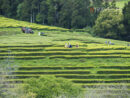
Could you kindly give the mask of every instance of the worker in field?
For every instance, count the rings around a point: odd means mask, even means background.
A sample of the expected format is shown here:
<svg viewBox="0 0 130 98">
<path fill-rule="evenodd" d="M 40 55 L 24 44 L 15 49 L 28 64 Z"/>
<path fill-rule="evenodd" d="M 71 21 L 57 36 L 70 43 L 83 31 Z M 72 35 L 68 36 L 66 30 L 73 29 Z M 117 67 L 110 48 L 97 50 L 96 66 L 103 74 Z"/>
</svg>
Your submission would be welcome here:
<svg viewBox="0 0 130 98">
<path fill-rule="evenodd" d="M 72 48 L 72 46 L 69 42 L 68 47 L 68 48 Z"/>
<path fill-rule="evenodd" d="M 25 33 L 25 29 L 27 29 L 25 27 L 21 27 L 22 32 Z"/>
<path fill-rule="evenodd" d="M 68 44 L 66 42 L 64 47 L 67 48 L 68 48 Z"/>
<path fill-rule="evenodd" d="M 109 42 L 105 41 L 106 44 L 109 44 L 107 43 Z"/>
<path fill-rule="evenodd" d="M 79 44 L 76 44 L 76 48 L 80 47 L 79 46 Z"/>
<path fill-rule="evenodd" d="M 23 33 L 25 33 L 34 34 L 34 33 L 31 28 L 26 27 L 22 27 L 21 29 Z"/>
<path fill-rule="evenodd" d="M 28 28 L 28 33 L 32 34 L 35 33 L 31 30 L 33 29 Z"/>
</svg>

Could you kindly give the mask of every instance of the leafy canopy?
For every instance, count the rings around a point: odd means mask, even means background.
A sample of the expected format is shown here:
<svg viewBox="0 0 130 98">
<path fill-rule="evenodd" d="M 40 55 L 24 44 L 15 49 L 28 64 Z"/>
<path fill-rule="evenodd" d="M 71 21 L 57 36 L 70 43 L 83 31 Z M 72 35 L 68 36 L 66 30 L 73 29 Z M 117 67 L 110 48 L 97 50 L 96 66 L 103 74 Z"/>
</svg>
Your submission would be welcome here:
<svg viewBox="0 0 130 98">
<path fill-rule="evenodd" d="M 121 12 L 119 11 L 121 10 L 110 9 L 106 9 L 102 11 L 98 17 L 96 21 L 96 23 L 94 27 L 95 33 L 95 35 L 102 37 L 109 38 L 118 39 L 122 39 L 125 34 L 126 34 L 123 23 L 123 16 Z"/>
</svg>

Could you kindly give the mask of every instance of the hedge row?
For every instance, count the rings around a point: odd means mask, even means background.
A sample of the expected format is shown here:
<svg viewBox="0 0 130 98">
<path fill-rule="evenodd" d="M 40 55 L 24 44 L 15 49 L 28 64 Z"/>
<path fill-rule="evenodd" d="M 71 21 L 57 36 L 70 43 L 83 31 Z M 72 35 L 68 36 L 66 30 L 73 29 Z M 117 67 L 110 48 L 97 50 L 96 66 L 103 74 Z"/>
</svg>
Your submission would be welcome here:
<svg viewBox="0 0 130 98">
<path fill-rule="evenodd" d="M 130 69 L 130 66 L 100 66 L 100 68 L 107 69 Z"/>
<path fill-rule="evenodd" d="M 22 66 L 24 67 L 19 67 L 19 70 L 32 70 L 36 69 L 34 70 L 43 69 L 43 70 L 46 69 L 44 70 L 49 69 L 55 69 L 53 70 L 59 69 L 63 69 L 61 70 L 66 69 L 91 69 L 96 67 L 92 66 L 77 66 L 79 67 L 75 66 Z M 130 69 L 130 66 L 101 66 L 98 68 L 105 69 Z"/>
<path fill-rule="evenodd" d="M 122 58 L 122 56 L 120 55 L 74 55 L 76 56 L 68 55 L 55 55 L 51 56 L 48 57 L 52 58 L 65 58 L 69 59 L 74 58 L 72 59 L 83 58 Z M 125 57 L 127 57 L 126 55 Z"/>
<path fill-rule="evenodd" d="M 69 66 L 56 66 L 58 67 L 54 66 L 38 66 L 40 67 L 36 66 L 25 66 L 17 68 L 20 70 L 38 70 L 38 69 L 42 70 L 40 69 L 45 70 L 51 69 L 55 70 L 59 70 L 72 69 L 70 70 L 77 69 L 91 69 L 95 67 L 91 66 L 86 66 L 84 67 L 80 66 L 82 67 Z"/>
<path fill-rule="evenodd" d="M 0 53 L 0 56 L 5 56 L 11 54 L 9 55 L 22 56 L 34 56 L 38 55 L 36 56 L 40 55 L 38 56 L 43 55 L 47 55 L 45 56 L 54 55 L 107 55 L 107 56 L 111 55 L 112 56 L 114 54 L 118 54 L 116 55 L 122 54 L 126 54 L 127 57 L 130 53 L 130 51 L 128 52 L 129 51 L 123 52 L 117 52 L 119 53 L 114 52 L 110 52 L 110 53 L 108 52 L 104 53 L 106 52 L 102 53 L 98 52 L 100 53 L 96 52 L 95 53 L 91 52 L 92 53 L 88 52 L 74 51 L 44 51 L 34 52 L 30 51 L 32 52 L 15 52 L 7 53 L 9 52 L 5 53 Z"/>
<path fill-rule="evenodd" d="M 12 74 L 89 74 L 91 72 L 87 70 L 85 70 L 81 71 L 83 70 L 58 70 L 60 71 L 57 70 L 55 71 L 20 71 L 12 72 Z"/>
<path fill-rule="evenodd" d="M 97 71 L 97 74 L 130 74 L 130 70 L 103 70 L 101 71 Z"/>
<path fill-rule="evenodd" d="M 130 58 L 130 56 L 127 56 L 123 55 L 125 56 L 117 55 L 60 55 L 46 56 L 19 56 L 10 55 L 6 56 L 0 56 L 0 59 L 12 58 L 13 59 L 23 59 L 27 60 L 36 59 L 42 59 L 48 57 L 51 59 L 56 58 L 60 58 L 71 59 L 84 58 Z"/>
<path fill-rule="evenodd" d="M 108 83 L 130 83 L 130 79 L 118 80 L 120 79 L 115 80 L 117 79 L 110 80 L 106 80 L 102 79 L 103 80 L 99 79 L 96 80 L 92 79 L 93 80 L 87 79 L 68 79 L 75 83 L 93 83 L 91 84 L 96 83 L 101 83 L 99 82 Z M 2 82 L 11 83 L 20 83 L 26 81 L 26 79 L 9 79 L 5 81 Z"/>
<path fill-rule="evenodd" d="M 93 83 L 95 84 L 89 83 L 76 83 L 76 85 L 80 85 L 86 87 L 91 87 L 95 88 L 102 87 L 106 87 L 110 86 L 111 87 L 118 86 L 116 87 L 124 86 L 128 88 L 129 90 L 130 88 L 130 83 L 108 83 L 101 82 L 97 83 Z"/>
<path fill-rule="evenodd" d="M 0 56 L 0 59 L 4 59 L 8 58 L 11 59 L 15 59 L 26 60 L 39 59 L 47 58 L 44 56 L 17 56 L 9 55 L 7 56 Z"/>
<path fill-rule="evenodd" d="M 26 53 L 27 52 L 23 53 L 0 53 L 0 56 L 15 55 L 13 56 L 43 56 L 56 55 L 85 55 L 85 53 L 83 52 L 78 52 L 80 53 L 76 52 L 71 52 L 73 53 L 69 52 L 66 52 L 62 53 L 58 52 L 54 53 L 45 52 L 35 53 L 28 53 L 30 52 Z"/>
<path fill-rule="evenodd" d="M 49 47 L 45 48 L 45 50 L 50 51 L 69 51 L 67 50 L 71 51 L 74 50 L 78 50 L 82 49 L 88 51 L 98 51 L 101 50 L 99 51 L 104 50 L 126 50 L 128 48 L 125 47 L 100 47 L 92 48 L 94 47 L 90 48 L 81 47 L 77 48 L 71 48 L 57 47 Z M 128 49 L 128 50 L 129 50 L 130 49 Z"/>
<path fill-rule="evenodd" d="M 130 75 L 126 74 L 115 74 L 106 75 L 98 74 L 100 75 L 95 75 L 87 74 L 89 75 L 83 74 L 52 74 L 57 77 L 61 77 L 69 79 L 130 79 Z M 4 75 L 4 77 L 8 77 L 6 78 L 14 77 L 18 79 L 26 78 L 35 77 L 39 77 L 45 75 L 46 76 L 49 74 L 15 74 L 13 75 Z M 0 76 L 1 77 L 3 77 L 3 76 Z"/>
</svg>

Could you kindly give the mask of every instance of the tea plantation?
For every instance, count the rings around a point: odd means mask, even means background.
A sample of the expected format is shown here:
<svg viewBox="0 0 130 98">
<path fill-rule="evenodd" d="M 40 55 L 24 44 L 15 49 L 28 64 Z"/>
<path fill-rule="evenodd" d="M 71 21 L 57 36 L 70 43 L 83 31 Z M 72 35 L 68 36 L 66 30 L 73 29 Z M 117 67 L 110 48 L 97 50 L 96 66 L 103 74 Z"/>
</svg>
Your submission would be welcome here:
<svg viewBox="0 0 130 98">
<path fill-rule="evenodd" d="M 106 86 L 116 86 L 125 85 L 127 89 L 124 90 L 130 94 L 130 46 L 126 46 L 130 43 L 128 42 L 115 40 L 99 38 L 93 37 L 86 32 L 74 32 L 67 30 L 63 28 L 44 26 L 39 25 L 35 24 L 30 24 L 26 22 L 22 22 L 2 17 L 0 17 L 0 63 L 2 64 L 7 61 L 12 62 L 16 65 L 17 70 L 11 72 L 11 74 L 5 75 L 3 76 L 9 79 L 4 82 L 10 84 L 8 85 L 15 84 L 24 84 L 25 80 L 31 77 L 36 77 L 48 75 L 52 75 L 58 77 L 63 77 L 67 79 L 72 80 L 76 85 L 80 85 L 85 88 L 86 87 L 88 88 L 101 86 L 105 87 Z M 27 26 L 33 28 L 35 33 L 33 34 L 28 34 L 22 33 L 20 28 L 18 28 L 22 26 Z M 114 94 L 111 96 L 118 96 L 114 92 L 118 92 L 122 90 L 121 88 L 111 90 Z M 72 46 L 72 48 L 64 48 L 65 43 L 70 43 Z M 37 32 L 44 32 L 47 36 L 39 36 Z M 115 45 L 109 45 L 104 42 L 107 41 L 111 41 Z M 104 91 L 107 89 L 96 89 L 99 91 Z M 77 43 L 80 47 L 75 47 Z M 15 77 L 13 78 L 10 79 L 10 77 Z M 7 22 L 9 23 L 7 26 Z M 87 89 L 90 90 L 92 89 Z"/>
</svg>

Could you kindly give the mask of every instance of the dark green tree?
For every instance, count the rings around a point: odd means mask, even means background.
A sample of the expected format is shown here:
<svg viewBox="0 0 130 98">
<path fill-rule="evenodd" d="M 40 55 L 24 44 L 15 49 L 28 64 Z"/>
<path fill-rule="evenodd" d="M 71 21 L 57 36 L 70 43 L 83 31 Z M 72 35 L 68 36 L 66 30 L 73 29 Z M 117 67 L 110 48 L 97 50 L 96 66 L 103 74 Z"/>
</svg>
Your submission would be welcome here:
<svg viewBox="0 0 130 98">
<path fill-rule="evenodd" d="M 4 14 L 3 13 L 2 10 L 2 6 L 3 2 L 4 1 L 0 0 L 0 15 Z"/>
<path fill-rule="evenodd" d="M 95 25 L 95 22 L 100 12 L 104 9 L 104 5 L 102 4 L 104 4 L 103 0 L 92 0 L 91 5 L 94 9 L 94 10 L 93 14 L 92 11 L 90 15 L 91 19 L 90 17 L 90 22 L 89 26 L 91 26 L 91 27 Z"/>
<path fill-rule="evenodd" d="M 62 0 L 61 2 L 62 8 L 61 6 L 61 11 L 59 13 L 59 26 L 66 27 L 64 28 L 69 28 L 70 29 L 71 28 L 72 14 L 72 9 L 73 1 L 71 0 Z"/>
<path fill-rule="evenodd" d="M 46 1 L 48 0 L 42 0 L 40 4 L 39 10 L 37 16 L 36 17 L 36 21 L 39 23 L 43 24 L 47 24 L 47 20 L 48 12 L 48 6 Z"/>
<path fill-rule="evenodd" d="M 7 17 L 11 17 L 11 7 L 10 0 L 3 0 L 2 3 L 1 10 L 2 8 L 3 14 L 4 15 Z"/>
<path fill-rule="evenodd" d="M 94 27 L 95 35 L 102 37 L 108 38 L 119 39 L 123 39 L 123 36 L 126 35 L 125 29 L 123 23 L 123 16 L 121 12 L 119 11 L 121 10 L 110 9 L 106 9 L 102 11 L 98 17 L 96 21 L 96 23 Z"/>
<path fill-rule="evenodd" d="M 72 11 L 72 19 L 71 26 L 74 28 L 82 28 L 86 26 L 87 24 L 87 20 L 90 20 L 87 18 L 91 18 L 89 17 L 90 15 L 89 10 L 90 2 L 87 0 L 75 0 L 75 2 L 73 2 L 72 8 L 73 6 Z"/>
<path fill-rule="evenodd" d="M 126 3 L 125 6 L 123 9 L 124 22 L 123 22 L 126 30 L 127 32 L 128 33 L 124 36 L 124 40 L 125 39 L 130 41 L 130 0 L 127 5 Z"/>
<path fill-rule="evenodd" d="M 58 25 L 59 18 L 60 4 L 60 0 L 47 0 L 48 8 L 48 24 L 51 25 Z"/>
<path fill-rule="evenodd" d="M 21 0 L 0 0 L 0 13 L 5 16 L 7 17 L 16 18 L 17 12 L 17 7 L 20 2 L 21 4 Z"/>
</svg>

